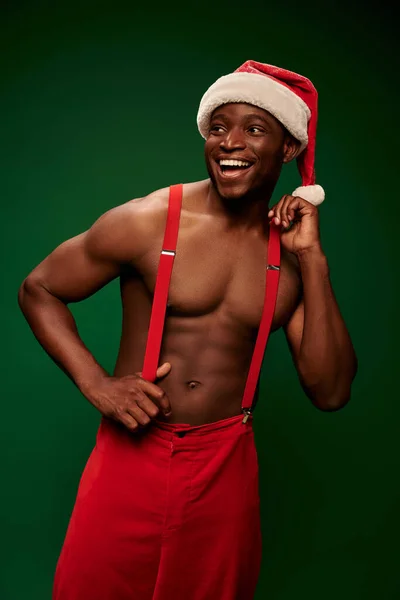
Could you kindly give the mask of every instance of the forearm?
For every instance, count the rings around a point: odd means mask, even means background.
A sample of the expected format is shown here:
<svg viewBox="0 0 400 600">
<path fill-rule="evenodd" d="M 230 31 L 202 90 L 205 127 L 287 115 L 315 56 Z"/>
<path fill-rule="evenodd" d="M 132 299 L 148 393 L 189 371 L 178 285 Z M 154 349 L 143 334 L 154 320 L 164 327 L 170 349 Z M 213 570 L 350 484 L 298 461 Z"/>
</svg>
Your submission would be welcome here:
<svg viewBox="0 0 400 600">
<path fill-rule="evenodd" d="M 29 277 L 20 288 L 18 298 L 20 307 L 36 338 L 47 353 L 74 382 L 84 395 L 88 397 L 89 391 L 95 382 L 100 378 L 108 375 L 106 371 L 100 366 L 80 338 L 75 321 L 71 312 L 65 304 L 42 287 L 36 282 L 30 282 Z"/>
<path fill-rule="evenodd" d="M 320 408 L 327 410 L 333 410 L 341 407 L 349 400 L 351 385 L 357 369 L 357 361 L 351 340 L 334 295 L 330 280 L 328 263 L 326 257 L 321 250 L 315 250 L 302 253 L 299 257 L 303 287 L 304 309 L 304 325 L 298 363 L 300 376 L 303 386 L 314 403 Z"/>
</svg>

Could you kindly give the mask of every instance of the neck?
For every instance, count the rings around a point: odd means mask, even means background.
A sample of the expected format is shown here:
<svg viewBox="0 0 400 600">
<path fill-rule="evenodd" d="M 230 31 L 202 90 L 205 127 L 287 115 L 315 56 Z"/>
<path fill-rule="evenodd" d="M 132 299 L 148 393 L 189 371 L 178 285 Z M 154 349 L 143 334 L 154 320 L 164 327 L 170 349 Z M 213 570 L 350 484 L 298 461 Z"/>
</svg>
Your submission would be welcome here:
<svg viewBox="0 0 400 600">
<path fill-rule="evenodd" d="M 207 213 L 227 217 L 230 227 L 246 230 L 257 230 L 265 234 L 268 230 L 268 219 L 269 205 L 274 186 L 270 189 L 257 190 L 251 193 L 236 199 L 228 199 L 221 197 L 211 180 L 209 182 L 207 200 Z"/>
</svg>

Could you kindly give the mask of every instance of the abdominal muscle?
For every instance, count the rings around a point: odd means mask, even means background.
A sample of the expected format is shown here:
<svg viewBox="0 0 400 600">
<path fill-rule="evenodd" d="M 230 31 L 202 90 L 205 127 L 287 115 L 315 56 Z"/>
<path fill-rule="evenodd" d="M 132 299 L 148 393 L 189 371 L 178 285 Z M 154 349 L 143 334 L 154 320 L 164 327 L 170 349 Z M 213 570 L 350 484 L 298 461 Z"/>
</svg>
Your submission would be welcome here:
<svg viewBox="0 0 400 600">
<path fill-rule="evenodd" d="M 242 399 L 253 348 L 251 341 L 247 339 L 240 339 L 240 334 L 229 328 L 228 323 L 223 323 L 220 314 L 216 313 L 188 320 L 176 318 L 166 324 L 166 335 L 162 350 L 160 364 L 166 361 L 171 363 L 172 369 L 161 385 L 171 399 L 172 409 L 171 422 L 185 422 L 193 425 L 212 422 L 237 415 L 241 412 Z"/>
<path fill-rule="evenodd" d="M 167 376 L 153 382 L 165 391 L 171 404 L 172 413 L 167 421 L 171 423 L 185 423 L 196 425 L 213 422 L 240 414 L 242 399 L 255 341 L 249 338 L 249 332 L 239 330 L 224 313 L 223 305 L 207 315 L 189 316 L 174 315 L 172 310 L 167 310 L 158 366 L 168 361 L 171 365 L 171 370 Z M 151 304 L 143 289 L 138 286 L 128 285 L 129 290 L 122 290 L 124 314 L 120 349 L 114 373 L 116 377 L 137 373 L 142 370 L 150 316 Z"/>
</svg>

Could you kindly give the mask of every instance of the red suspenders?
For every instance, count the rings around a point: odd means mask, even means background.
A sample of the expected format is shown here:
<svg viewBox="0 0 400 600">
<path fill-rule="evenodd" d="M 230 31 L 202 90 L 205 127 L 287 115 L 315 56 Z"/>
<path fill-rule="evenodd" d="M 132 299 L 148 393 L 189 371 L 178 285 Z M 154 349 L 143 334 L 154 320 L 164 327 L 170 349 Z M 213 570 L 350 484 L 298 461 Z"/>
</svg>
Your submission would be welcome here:
<svg viewBox="0 0 400 600">
<path fill-rule="evenodd" d="M 168 212 L 163 244 L 160 257 L 155 287 L 151 315 L 143 368 L 142 373 L 142 377 L 147 380 L 153 382 L 156 378 L 156 374 L 160 351 L 167 303 L 169 287 L 176 250 L 182 199 L 183 185 L 175 185 L 170 187 L 170 191 Z"/>
<path fill-rule="evenodd" d="M 147 341 L 142 375 L 144 379 L 154 382 L 156 378 L 168 297 L 168 292 L 176 250 L 180 216 L 183 186 L 179 184 L 170 187 L 169 206 L 163 244 L 158 269 Z M 273 318 L 276 302 L 279 279 L 280 265 L 280 238 L 279 229 L 271 222 L 269 230 L 268 253 L 268 260 L 266 278 L 266 287 L 263 311 L 256 342 L 248 374 L 242 402 L 242 409 L 245 414 L 243 422 L 246 422 L 251 412 L 253 400 L 258 381 L 263 358 Z"/>
<path fill-rule="evenodd" d="M 269 227 L 268 254 L 268 259 L 266 275 L 266 284 L 263 311 L 256 341 L 245 387 L 242 403 L 242 409 L 245 414 L 244 421 L 245 423 L 251 411 L 254 396 L 270 331 L 276 303 L 280 271 L 280 237 L 279 228 L 272 223 Z"/>
</svg>

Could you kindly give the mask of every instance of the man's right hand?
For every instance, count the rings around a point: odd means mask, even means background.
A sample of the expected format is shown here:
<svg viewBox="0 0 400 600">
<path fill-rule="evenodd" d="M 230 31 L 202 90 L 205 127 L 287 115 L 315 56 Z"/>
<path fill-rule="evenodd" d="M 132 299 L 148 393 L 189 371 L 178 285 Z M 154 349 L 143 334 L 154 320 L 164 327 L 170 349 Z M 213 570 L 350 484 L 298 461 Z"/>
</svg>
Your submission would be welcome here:
<svg viewBox="0 0 400 600">
<path fill-rule="evenodd" d="M 90 401 L 104 416 L 120 422 L 128 429 L 133 432 L 137 431 L 140 426 L 146 426 L 161 412 L 166 416 L 171 415 L 171 408 L 169 400 L 165 392 L 155 384 L 142 378 L 140 373 L 121 377 L 106 377 L 102 378 L 90 395 Z M 157 380 L 164 377 L 171 371 L 171 364 L 165 361 L 157 370 L 156 375 Z"/>
</svg>

